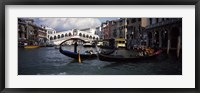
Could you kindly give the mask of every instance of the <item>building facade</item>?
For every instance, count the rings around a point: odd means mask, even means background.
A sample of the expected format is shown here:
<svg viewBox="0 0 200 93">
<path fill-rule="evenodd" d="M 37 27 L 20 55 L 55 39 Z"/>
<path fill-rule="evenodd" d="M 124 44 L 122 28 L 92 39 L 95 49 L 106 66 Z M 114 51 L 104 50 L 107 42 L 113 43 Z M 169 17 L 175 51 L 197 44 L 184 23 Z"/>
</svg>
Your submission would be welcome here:
<svg viewBox="0 0 200 93">
<path fill-rule="evenodd" d="M 96 33 L 99 37 L 99 40 L 102 40 L 104 35 L 102 29 L 102 27 L 100 26 L 98 27 L 96 27 Z"/>
<path fill-rule="evenodd" d="M 54 43 L 50 40 L 50 36 L 51 36 L 57 33 L 55 29 L 47 27 L 45 28 L 47 31 L 47 38 L 46 36 L 47 40 L 47 45 L 52 45 Z"/>
<path fill-rule="evenodd" d="M 127 48 L 130 49 L 131 49 L 142 46 L 147 46 L 147 34 L 145 30 L 144 30 L 147 25 L 147 19 L 145 18 L 127 18 L 127 40 L 126 38 L 127 42 Z"/>
<path fill-rule="evenodd" d="M 126 39 L 127 27 L 127 18 L 122 18 L 115 20 L 109 22 L 111 22 L 110 33 L 110 37 L 111 39 L 120 38 Z"/>
<path fill-rule="evenodd" d="M 103 39 L 110 39 L 110 34 L 111 22 L 109 21 L 104 22 L 106 23 L 102 23 L 102 29 L 103 35 Z"/>
<path fill-rule="evenodd" d="M 102 39 L 108 39 L 109 38 L 108 35 L 109 37 L 108 33 L 109 35 L 108 31 L 109 32 L 107 28 L 108 28 L 107 23 L 102 23 L 101 26 L 103 35 Z"/>
<path fill-rule="evenodd" d="M 170 50 L 175 50 L 177 55 L 178 58 L 182 49 L 182 18 L 148 18 L 147 21 L 148 25 L 147 23 L 146 31 L 148 32 L 148 46 L 151 47 L 162 48 L 167 49 L 167 52 L 168 54 Z"/>
<path fill-rule="evenodd" d="M 46 45 L 47 37 L 47 33 L 45 32 L 47 32 L 44 26 L 36 26 L 38 25 L 34 24 L 34 20 L 32 19 L 30 19 L 26 18 L 28 19 L 21 18 L 18 18 L 18 44 L 19 46 L 30 45 L 38 45 L 42 46 Z"/>
</svg>

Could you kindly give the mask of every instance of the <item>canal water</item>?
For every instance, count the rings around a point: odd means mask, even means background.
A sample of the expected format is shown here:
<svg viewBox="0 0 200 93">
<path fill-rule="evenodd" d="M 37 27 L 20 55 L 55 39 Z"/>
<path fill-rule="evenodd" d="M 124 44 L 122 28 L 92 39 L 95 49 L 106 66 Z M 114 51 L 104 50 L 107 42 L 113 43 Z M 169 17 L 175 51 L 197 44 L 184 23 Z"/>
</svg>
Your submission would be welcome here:
<svg viewBox="0 0 200 93">
<path fill-rule="evenodd" d="M 139 62 L 119 62 L 121 63 L 113 62 L 101 61 L 97 59 L 88 60 L 84 60 L 82 63 L 78 63 L 77 61 L 72 58 L 62 55 L 59 51 L 59 49 L 55 49 L 54 47 L 40 47 L 42 48 L 30 49 L 18 48 L 18 75 L 181 75 L 182 73 L 182 62 L 174 57 L 172 56 L 168 56 L 164 54 L 159 56 L 154 60 L 146 60 Z M 73 49 L 72 47 L 66 47 L 66 49 L 70 50 L 74 50 Z M 87 50 L 87 48 L 83 48 L 80 50 Z"/>
</svg>

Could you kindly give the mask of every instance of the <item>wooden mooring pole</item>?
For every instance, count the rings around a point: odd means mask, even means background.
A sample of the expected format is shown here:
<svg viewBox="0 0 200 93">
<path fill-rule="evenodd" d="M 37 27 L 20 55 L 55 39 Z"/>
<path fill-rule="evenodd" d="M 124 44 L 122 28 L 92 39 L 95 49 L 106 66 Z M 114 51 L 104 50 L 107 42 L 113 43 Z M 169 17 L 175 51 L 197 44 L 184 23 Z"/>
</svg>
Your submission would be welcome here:
<svg viewBox="0 0 200 93">
<path fill-rule="evenodd" d="M 182 37 L 178 36 L 177 49 L 177 58 L 179 58 L 181 45 L 181 38 Z"/>
<path fill-rule="evenodd" d="M 169 54 L 170 46 L 170 39 L 168 39 L 167 50 L 167 54 Z"/>
<path fill-rule="evenodd" d="M 78 52 L 78 62 L 81 63 L 80 51 L 79 49 Z"/>
</svg>

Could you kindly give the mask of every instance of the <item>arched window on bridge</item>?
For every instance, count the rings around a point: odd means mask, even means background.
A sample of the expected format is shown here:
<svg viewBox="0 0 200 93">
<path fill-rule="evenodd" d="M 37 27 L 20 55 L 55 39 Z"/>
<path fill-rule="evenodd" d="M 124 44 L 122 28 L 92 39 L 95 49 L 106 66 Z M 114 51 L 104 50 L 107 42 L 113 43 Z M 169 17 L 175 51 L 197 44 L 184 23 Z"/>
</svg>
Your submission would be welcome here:
<svg viewBox="0 0 200 93">
<path fill-rule="evenodd" d="M 63 35 L 62 33 L 61 38 L 64 38 L 64 34 Z"/>
<path fill-rule="evenodd" d="M 92 36 L 88 37 L 91 39 L 92 39 Z"/>
<path fill-rule="evenodd" d="M 100 39 L 98 38 L 97 36 L 96 40 Z"/>
<path fill-rule="evenodd" d="M 86 38 L 89 38 L 88 34 L 87 36 L 86 34 Z"/>
<path fill-rule="evenodd" d="M 57 39 L 56 35 L 55 37 L 54 35 L 54 39 Z"/>
<path fill-rule="evenodd" d="M 79 33 L 80 38 L 82 35 L 82 33 Z"/>
<path fill-rule="evenodd" d="M 85 37 L 85 34 L 83 34 L 83 37 Z"/>
<path fill-rule="evenodd" d="M 69 37 L 70 36 L 73 34 L 69 33 Z"/>
<path fill-rule="evenodd" d="M 53 37 L 50 37 L 50 40 L 53 40 Z"/>
<path fill-rule="evenodd" d="M 69 35 L 66 33 L 65 36 L 66 37 Z"/>
<path fill-rule="evenodd" d="M 60 39 L 60 35 L 58 35 L 58 39 Z"/>
<path fill-rule="evenodd" d="M 95 39 L 95 37 L 92 38 Z"/>
</svg>

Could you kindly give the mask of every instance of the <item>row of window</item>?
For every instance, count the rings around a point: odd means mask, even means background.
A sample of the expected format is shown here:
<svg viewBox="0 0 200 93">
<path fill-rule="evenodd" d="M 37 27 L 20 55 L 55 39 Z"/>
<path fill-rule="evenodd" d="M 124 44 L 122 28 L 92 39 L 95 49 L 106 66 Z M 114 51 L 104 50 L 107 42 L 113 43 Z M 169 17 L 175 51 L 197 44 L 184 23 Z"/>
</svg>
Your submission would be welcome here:
<svg viewBox="0 0 200 93">
<path fill-rule="evenodd" d="M 131 18 L 131 20 L 127 20 L 127 24 L 132 23 L 134 23 L 138 20 L 139 21 L 141 21 L 141 18 Z M 137 19 L 137 20 L 136 20 L 136 19 Z"/>
<path fill-rule="evenodd" d="M 149 18 L 150 24 L 154 24 L 153 23 L 152 19 L 154 18 Z M 170 18 L 163 18 L 161 19 L 162 21 L 166 20 L 170 20 Z M 159 22 L 159 18 L 155 18 L 157 24 Z"/>
</svg>

